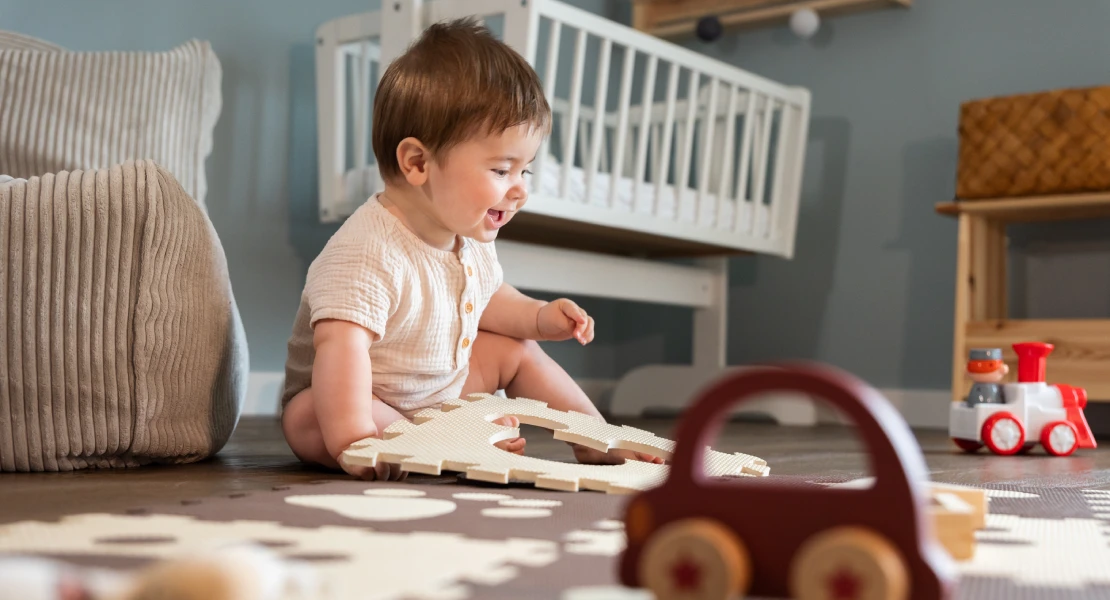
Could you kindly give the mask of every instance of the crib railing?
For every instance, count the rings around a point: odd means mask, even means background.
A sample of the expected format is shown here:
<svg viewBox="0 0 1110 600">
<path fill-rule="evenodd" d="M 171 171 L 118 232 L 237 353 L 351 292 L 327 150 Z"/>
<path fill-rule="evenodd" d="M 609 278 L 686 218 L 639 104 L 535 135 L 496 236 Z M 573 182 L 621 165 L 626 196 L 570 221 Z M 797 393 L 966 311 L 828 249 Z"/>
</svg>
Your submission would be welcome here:
<svg viewBox="0 0 1110 600">
<path fill-rule="evenodd" d="M 556 117 L 553 135 L 544 141 L 533 169 L 531 210 L 567 213 L 566 203 L 588 203 L 599 181 L 605 180 L 604 206 L 589 208 L 611 210 L 611 224 L 726 246 L 791 257 L 793 250 L 810 103 L 806 89 L 782 85 L 556 0 L 470 0 L 466 2 L 410 0 L 383 4 L 383 10 L 337 20 L 322 28 L 317 60 L 320 113 L 321 219 L 333 221 L 346 215 L 381 184 L 369 147 L 372 94 L 383 66 L 426 25 L 447 18 L 475 15 L 497 23 L 503 39 L 526 57 L 540 75 Z M 574 176 L 584 177 L 586 196 L 576 197 L 569 193 Z M 631 186 L 631 214 L 617 198 Z M 539 192 L 554 183 L 557 191 L 552 198 Z M 344 119 L 353 114 L 353 127 Z"/>
<path fill-rule="evenodd" d="M 324 24 L 317 29 L 316 76 L 319 176 L 319 215 L 322 222 L 335 222 L 347 216 L 382 184 L 370 144 L 370 130 L 374 92 L 382 72 L 381 15 L 376 11 L 343 17 Z"/>
</svg>

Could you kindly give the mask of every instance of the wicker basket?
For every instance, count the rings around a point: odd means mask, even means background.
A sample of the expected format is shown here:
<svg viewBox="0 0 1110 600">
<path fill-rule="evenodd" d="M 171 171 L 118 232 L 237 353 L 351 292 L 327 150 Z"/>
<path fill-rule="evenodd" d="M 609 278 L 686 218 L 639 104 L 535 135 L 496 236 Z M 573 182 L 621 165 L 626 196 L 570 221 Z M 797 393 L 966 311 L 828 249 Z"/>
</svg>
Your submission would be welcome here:
<svg viewBox="0 0 1110 600">
<path fill-rule="evenodd" d="M 956 196 L 960 199 L 1048 195 L 1110 190 L 1110 86 L 1079 89 L 1069 89 L 970 101 L 961 106 L 959 129 L 959 152 Z"/>
</svg>

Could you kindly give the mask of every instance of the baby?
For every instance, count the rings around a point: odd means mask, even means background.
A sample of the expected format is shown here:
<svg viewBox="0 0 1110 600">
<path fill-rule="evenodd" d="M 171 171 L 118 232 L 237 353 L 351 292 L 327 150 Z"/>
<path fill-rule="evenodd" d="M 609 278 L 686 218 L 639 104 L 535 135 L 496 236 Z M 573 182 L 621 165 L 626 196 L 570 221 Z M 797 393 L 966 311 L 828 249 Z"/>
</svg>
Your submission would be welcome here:
<svg viewBox="0 0 1110 600">
<path fill-rule="evenodd" d="M 530 298 L 505 283 L 494 245 L 497 234 L 527 202 L 527 171 L 551 125 L 551 113 L 538 76 L 521 56 L 470 19 L 434 24 L 383 73 L 375 99 L 371 142 L 385 186 L 349 217 L 310 266 L 289 345 L 282 408 L 282 430 L 292 450 L 301 461 L 344 470 L 363 479 L 401 479 L 397 466 L 358 467 L 339 460 L 342 452 L 359 439 L 379 436 L 392 421 L 411 418 L 417 410 L 473 393 L 492 393 L 503 388 L 508 396 L 539 399 L 556 409 L 602 416 L 581 389 L 535 342 L 572 339 L 587 345 L 594 337 L 594 320 L 570 299 L 545 302 Z M 588 463 L 619 463 L 628 458 L 661 463 L 659 457 L 624 451 L 602 452 L 572 444 L 577 461 Z M 520 437 L 497 444 L 503 450 L 523 454 L 525 441 Z M 504 417 L 498 423 L 517 427 L 516 417 Z"/>
</svg>

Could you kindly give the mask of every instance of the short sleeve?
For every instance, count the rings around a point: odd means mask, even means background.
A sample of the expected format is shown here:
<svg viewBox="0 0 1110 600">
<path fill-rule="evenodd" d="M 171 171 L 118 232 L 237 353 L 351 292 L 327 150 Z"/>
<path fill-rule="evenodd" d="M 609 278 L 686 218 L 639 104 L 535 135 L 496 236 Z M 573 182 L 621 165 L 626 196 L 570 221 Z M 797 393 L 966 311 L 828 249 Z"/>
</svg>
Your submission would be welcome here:
<svg viewBox="0 0 1110 600">
<path fill-rule="evenodd" d="M 495 242 L 492 241 L 488 242 L 475 242 L 474 246 L 476 250 L 476 254 L 492 276 L 496 288 L 502 283 L 504 278 L 503 271 L 498 259 Z"/>
<path fill-rule="evenodd" d="M 400 293 L 400 283 L 403 279 L 399 270 L 400 264 L 389 247 L 377 241 L 351 239 L 347 240 L 335 240 L 327 245 L 310 267 L 304 292 L 310 312 L 310 325 L 314 327 L 316 322 L 322 319 L 340 319 L 358 324 L 374 333 L 376 341 L 385 336 L 388 319 L 395 310 Z"/>
</svg>

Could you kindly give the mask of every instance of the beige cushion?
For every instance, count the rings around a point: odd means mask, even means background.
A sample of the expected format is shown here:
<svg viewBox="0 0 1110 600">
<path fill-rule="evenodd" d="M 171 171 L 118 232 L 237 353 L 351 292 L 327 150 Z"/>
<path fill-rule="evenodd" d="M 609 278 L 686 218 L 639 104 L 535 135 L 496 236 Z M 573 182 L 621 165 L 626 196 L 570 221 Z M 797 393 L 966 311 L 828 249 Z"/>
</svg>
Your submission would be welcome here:
<svg viewBox="0 0 1110 600">
<path fill-rule="evenodd" d="M 212 149 L 212 134 L 221 109 L 221 67 L 208 42 L 194 40 L 165 52 L 72 52 L 34 38 L 0 31 L 0 138 L 0 173 L 21 179 L 66 170 L 101 169 L 133 159 L 152 159 L 173 174 L 188 194 L 204 207 L 207 188 L 204 164 Z"/>
<path fill-rule="evenodd" d="M 64 51 L 63 47 L 57 45 L 44 40 L 22 34 L 0 30 L 0 49 L 16 49 L 50 51 Z"/>
<path fill-rule="evenodd" d="M 0 471 L 49 471 L 195 461 L 212 455 L 224 445 L 237 423 L 249 371 L 245 336 L 233 296 L 221 244 L 208 217 L 169 172 L 148 160 L 97 170 L 63 172 L 0 184 L 0 321 L 0 443 Z"/>
</svg>

